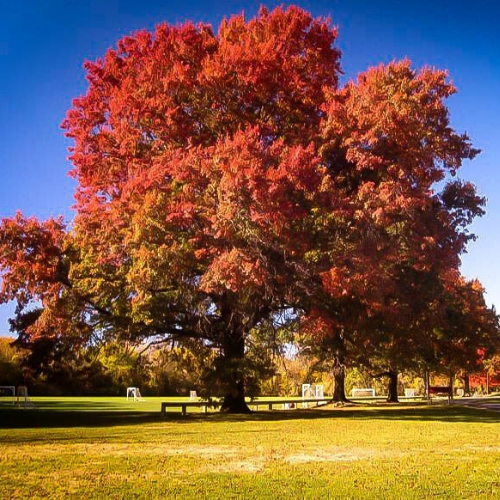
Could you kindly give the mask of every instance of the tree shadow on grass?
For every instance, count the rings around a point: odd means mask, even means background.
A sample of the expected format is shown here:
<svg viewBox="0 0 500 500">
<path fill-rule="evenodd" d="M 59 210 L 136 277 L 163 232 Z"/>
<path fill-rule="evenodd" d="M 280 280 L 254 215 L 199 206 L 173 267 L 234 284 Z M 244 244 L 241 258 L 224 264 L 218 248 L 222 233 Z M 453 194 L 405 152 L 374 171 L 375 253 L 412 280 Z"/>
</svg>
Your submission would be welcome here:
<svg viewBox="0 0 500 500">
<path fill-rule="evenodd" d="M 454 405 L 418 406 L 377 404 L 367 408 L 351 407 L 324 409 L 308 409 L 257 411 L 247 415 L 231 415 L 215 412 L 207 414 L 201 413 L 189 413 L 186 417 L 172 411 L 162 418 L 160 412 L 134 411 L 102 411 L 96 407 L 73 411 L 68 410 L 63 402 L 57 404 L 57 409 L 0 409 L 0 428 L 61 428 L 130 426 L 163 423 L 175 423 L 184 426 L 198 422 L 224 423 L 233 422 L 273 422 L 297 420 L 345 419 L 360 420 L 393 420 L 430 422 L 435 421 L 453 423 L 461 422 L 472 423 L 498 423 L 500 419 L 500 412 L 491 411 Z"/>
<path fill-rule="evenodd" d="M 213 414 L 201 416 L 193 414 L 183 418 L 188 420 L 201 420 L 209 418 L 212 422 L 229 422 L 262 421 L 266 422 L 294 420 L 348 419 L 360 421 L 364 420 L 409 421 L 456 423 L 460 422 L 469 423 L 500 423 L 500 412 L 455 405 L 437 405 L 433 406 L 423 405 L 418 406 L 384 405 L 379 404 L 371 407 L 356 408 L 356 407 L 333 409 L 308 409 L 264 411 L 256 411 L 249 415 L 235 415 Z M 174 420 L 168 415 L 167 420 Z"/>
<path fill-rule="evenodd" d="M 42 410 L 20 409 L 7 410 L 3 409 L 0 412 L 0 429 L 4 428 L 55 428 L 88 427 L 109 427 L 145 424 L 159 422 L 163 420 L 158 412 L 110 411 L 95 411 L 89 410 L 75 411 Z"/>
<path fill-rule="evenodd" d="M 492 411 L 446 405 L 430 407 L 425 406 L 417 407 L 402 407 L 398 406 L 386 407 L 360 408 L 345 408 L 337 410 L 301 410 L 298 417 L 293 416 L 291 412 L 262 412 L 252 415 L 254 420 L 274 420 L 295 419 L 299 418 L 308 419 L 320 419 L 324 418 L 337 419 L 370 420 L 388 420 L 393 421 L 397 420 L 430 422 L 435 421 L 454 423 L 458 422 L 477 423 L 496 423 L 500 422 L 500 413 Z"/>
<path fill-rule="evenodd" d="M 48 400 L 44 401 L 35 401 L 35 405 L 38 410 L 70 411 L 130 411 L 128 410 L 123 410 L 124 403 L 119 403 L 112 401 L 107 401 L 103 398 L 99 400 L 86 401 L 81 399 L 74 401 L 69 400 L 67 401 L 62 400 L 52 401 Z M 8 405 L 3 405 L 3 408 L 8 408 Z M 134 404 L 140 404 L 139 402 Z"/>
</svg>

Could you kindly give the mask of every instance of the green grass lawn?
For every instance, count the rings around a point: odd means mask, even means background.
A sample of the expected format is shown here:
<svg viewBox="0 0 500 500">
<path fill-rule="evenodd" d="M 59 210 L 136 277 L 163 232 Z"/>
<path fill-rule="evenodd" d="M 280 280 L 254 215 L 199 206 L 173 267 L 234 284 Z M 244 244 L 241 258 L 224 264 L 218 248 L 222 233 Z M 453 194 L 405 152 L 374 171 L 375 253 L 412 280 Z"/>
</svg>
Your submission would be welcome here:
<svg viewBox="0 0 500 500">
<path fill-rule="evenodd" d="M 39 410 L 18 410 L 4 404 L 0 408 L 0 498 L 11 498 L 249 498 L 500 498 L 500 413 L 454 406 L 415 404 L 262 412 L 241 416 L 196 413 L 183 417 L 173 413 L 163 420 L 159 417 L 160 398 L 147 398 L 146 403 L 126 403 L 123 398 L 33 398 Z"/>
</svg>

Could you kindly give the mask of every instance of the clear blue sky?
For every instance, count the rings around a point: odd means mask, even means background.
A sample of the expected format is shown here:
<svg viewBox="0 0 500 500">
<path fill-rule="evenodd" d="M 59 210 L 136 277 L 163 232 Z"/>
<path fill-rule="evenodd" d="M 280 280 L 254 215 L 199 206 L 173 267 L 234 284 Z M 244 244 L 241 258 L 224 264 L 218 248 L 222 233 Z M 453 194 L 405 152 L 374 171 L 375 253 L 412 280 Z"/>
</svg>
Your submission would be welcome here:
<svg viewBox="0 0 500 500">
<path fill-rule="evenodd" d="M 59 127 L 73 98 L 85 92 L 86 85 L 82 65 L 85 60 L 100 57 L 123 36 L 141 28 L 153 29 L 160 22 L 178 23 L 187 20 L 210 22 L 215 28 L 224 16 L 244 11 L 248 16 L 253 16 L 262 2 L 270 8 L 285 2 L 232 1 L 104 0 L 0 0 L 0 217 L 11 216 L 18 210 L 41 218 L 61 214 L 70 219 L 74 183 L 67 175 L 70 165 L 66 158 L 68 143 Z M 293 2 L 317 15 L 328 15 L 339 28 L 338 46 L 342 49 L 345 79 L 351 78 L 369 66 L 408 56 L 416 68 L 426 64 L 447 69 L 460 92 L 448 101 L 454 127 L 469 134 L 483 153 L 461 170 L 460 177 L 476 182 L 480 193 L 488 198 L 487 213 L 473 228 L 480 239 L 469 246 L 469 253 L 464 256 L 462 270 L 467 277 L 480 279 L 486 288 L 488 301 L 500 307 L 500 274 L 498 260 L 500 253 L 500 174 L 497 166 L 500 155 L 500 3 L 495 0 L 466 1 L 456 0 L 413 1 L 409 0 L 325 0 Z M 8 333 L 7 318 L 12 314 L 13 304 L 0 306 L 0 336 Z"/>
</svg>

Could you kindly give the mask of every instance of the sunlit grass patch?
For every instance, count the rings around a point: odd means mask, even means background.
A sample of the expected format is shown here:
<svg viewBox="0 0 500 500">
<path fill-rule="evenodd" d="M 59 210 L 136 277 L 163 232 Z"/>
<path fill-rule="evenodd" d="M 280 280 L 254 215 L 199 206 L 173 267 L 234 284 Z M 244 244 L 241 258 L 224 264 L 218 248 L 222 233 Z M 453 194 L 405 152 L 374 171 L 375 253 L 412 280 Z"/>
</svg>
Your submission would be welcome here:
<svg viewBox="0 0 500 500">
<path fill-rule="evenodd" d="M 20 414 L 25 421 L 17 428 L 0 428 L 0 490 L 4 498 L 79 497 L 92 498 L 115 497 L 189 498 L 199 496 L 206 498 L 320 498 L 417 498 L 437 496 L 448 498 L 494 498 L 500 494 L 499 478 L 500 468 L 500 414 L 458 407 L 420 405 L 357 407 L 330 409 L 260 412 L 249 415 L 193 414 L 183 418 L 179 416 L 159 417 L 158 404 L 155 412 L 135 409 L 127 412 L 117 400 L 115 410 L 103 409 L 105 400 L 93 407 L 90 399 L 79 412 L 77 401 L 66 400 L 64 410 L 49 406 L 36 410 L 0 410 L 0 424 L 7 415 Z"/>
</svg>

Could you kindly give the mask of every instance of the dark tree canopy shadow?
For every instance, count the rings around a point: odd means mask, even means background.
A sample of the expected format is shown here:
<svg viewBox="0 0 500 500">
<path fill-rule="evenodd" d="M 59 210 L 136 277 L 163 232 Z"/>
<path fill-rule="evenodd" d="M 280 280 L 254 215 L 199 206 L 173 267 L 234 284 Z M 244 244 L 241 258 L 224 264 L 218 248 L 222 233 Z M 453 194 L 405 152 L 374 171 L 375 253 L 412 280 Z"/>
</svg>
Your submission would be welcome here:
<svg viewBox="0 0 500 500">
<path fill-rule="evenodd" d="M 458 422 L 479 423 L 496 423 L 500 421 L 500 412 L 457 405 L 391 405 L 377 404 L 368 408 L 350 407 L 326 409 L 299 409 L 289 410 L 255 411 L 250 414 L 225 414 L 217 412 L 205 413 L 189 413 L 185 417 L 173 411 L 163 418 L 159 412 L 135 411 L 112 411 L 112 404 L 106 410 L 106 403 L 100 403 L 97 408 L 90 403 L 77 411 L 68 409 L 68 404 L 59 401 L 54 410 L 54 402 L 51 409 L 40 408 L 36 410 L 7 408 L 0 408 L 0 428 L 49 428 L 108 427 L 127 426 L 166 422 L 174 422 L 186 427 L 195 422 L 225 423 L 230 422 L 266 422 L 294 420 L 310 421 L 327 419 L 380 420 L 394 421 L 396 420 L 429 422 L 434 421 L 454 423 Z"/>
</svg>

